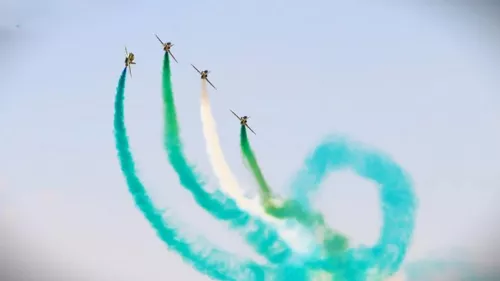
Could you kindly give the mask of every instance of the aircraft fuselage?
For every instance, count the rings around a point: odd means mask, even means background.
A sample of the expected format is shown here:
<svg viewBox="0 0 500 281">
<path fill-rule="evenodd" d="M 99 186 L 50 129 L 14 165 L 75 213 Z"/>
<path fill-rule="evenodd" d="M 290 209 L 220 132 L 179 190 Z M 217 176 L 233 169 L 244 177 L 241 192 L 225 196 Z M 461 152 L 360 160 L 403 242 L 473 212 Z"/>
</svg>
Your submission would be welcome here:
<svg viewBox="0 0 500 281">
<path fill-rule="evenodd" d="M 125 61 L 126 66 L 129 66 L 130 64 L 134 64 L 136 63 L 132 61 L 134 60 L 130 60 L 129 58 L 126 58 Z"/>
<path fill-rule="evenodd" d="M 135 64 L 134 59 L 134 57 L 135 59 L 134 54 L 131 53 L 126 57 L 125 62 L 126 66 L 129 66 L 131 64 Z"/>
</svg>

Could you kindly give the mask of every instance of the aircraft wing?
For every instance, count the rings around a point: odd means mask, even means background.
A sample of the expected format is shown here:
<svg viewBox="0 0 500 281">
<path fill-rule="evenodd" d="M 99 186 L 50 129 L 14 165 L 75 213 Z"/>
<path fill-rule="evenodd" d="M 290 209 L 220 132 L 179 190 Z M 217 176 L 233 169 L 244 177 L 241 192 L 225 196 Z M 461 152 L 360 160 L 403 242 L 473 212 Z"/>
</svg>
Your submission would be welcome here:
<svg viewBox="0 0 500 281">
<path fill-rule="evenodd" d="M 129 69 L 129 73 L 132 79 L 132 74 L 131 67 L 130 63 L 128 67 Z"/>
<path fill-rule="evenodd" d="M 252 130 L 248 124 L 246 124 L 246 127 L 255 135 L 257 134 Z"/>
<path fill-rule="evenodd" d="M 125 47 L 126 56 L 128 57 L 128 52 L 126 46 Z"/>
<path fill-rule="evenodd" d="M 170 50 L 168 51 L 169 53 L 175 61 L 177 64 L 178 62 Z"/>
<path fill-rule="evenodd" d="M 194 69 L 200 74 L 201 74 L 200 70 L 199 70 L 192 64 L 191 64 Z"/>
<path fill-rule="evenodd" d="M 216 90 L 218 89 L 207 79 L 209 78 L 205 78 L 206 81 Z"/>
<path fill-rule="evenodd" d="M 233 114 L 234 115 L 239 119 L 241 119 L 234 111 L 230 110 Z"/>
<path fill-rule="evenodd" d="M 155 34 L 156 38 L 159 40 L 162 45 L 164 45 L 163 41 L 158 37 L 159 36 Z"/>
</svg>

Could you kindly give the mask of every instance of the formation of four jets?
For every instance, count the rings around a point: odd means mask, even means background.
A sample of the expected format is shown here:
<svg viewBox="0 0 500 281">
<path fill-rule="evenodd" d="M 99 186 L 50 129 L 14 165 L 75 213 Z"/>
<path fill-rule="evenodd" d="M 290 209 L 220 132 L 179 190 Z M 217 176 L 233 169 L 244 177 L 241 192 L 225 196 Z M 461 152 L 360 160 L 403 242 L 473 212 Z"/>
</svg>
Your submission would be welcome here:
<svg viewBox="0 0 500 281">
<path fill-rule="evenodd" d="M 126 59 L 125 57 L 125 65 L 129 70 L 130 76 L 132 77 L 131 65 L 135 65 L 135 56 L 131 51 L 130 54 L 125 46 Z M 178 63 L 175 57 L 172 53 L 170 49 L 175 45 L 170 42 L 165 43 L 155 34 L 156 37 L 162 45 L 164 51 L 169 53 L 169 54 L 174 60 L 174 61 Z M 208 75 L 210 72 L 209 70 L 205 70 L 201 71 L 192 64 L 191 65 L 200 75 L 202 79 L 206 80 L 215 90 L 217 90 L 215 86 L 208 80 Z M 234 111 L 230 110 L 240 121 L 240 124 L 247 127 L 253 134 L 256 134 L 250 127 L 247 122 L 250 117 L 248 116 L 239 117 Z"/>
</svg>

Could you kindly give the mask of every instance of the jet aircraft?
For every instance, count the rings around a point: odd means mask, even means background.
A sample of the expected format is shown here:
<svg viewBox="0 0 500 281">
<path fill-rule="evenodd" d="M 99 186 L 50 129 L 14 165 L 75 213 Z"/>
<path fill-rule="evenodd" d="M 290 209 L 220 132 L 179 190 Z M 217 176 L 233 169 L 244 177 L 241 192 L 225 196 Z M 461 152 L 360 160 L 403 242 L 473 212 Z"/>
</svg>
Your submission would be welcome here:
<svg viewBox="0 0 500 281">
<path fill-rule="evenodd" d="M 233 114 L 234 115 L 240 120 L 240 124 L 247 127 L 252 133 L 256 135 L 256 133 L 251 129 L 247 123 L 247 122 L 250 117 L 248 116 L 239 117 L 234 111 L 230 110 Z"/>
<path fill-rule="evenodd" d="M 126 55 L 125 62 L 125 66 L 128 67 L 131 78 L 132 76 L 131 65 L 133 64 L 137 64 L 134 61 L 135 57 L 133 53 L 128 53 L 126 46 L 125 49 Z"/>
<path fill-rule="evenodd" d="M 208 80 L 208 74 L 211 72 L 208 70 L 200 71 L 200 70 L 196 68 L 193 64 L 191 64 L 194 69 L 201 75 L 201 79 L 203 79 L 207 81 L 215 90 L 217 90 L 215 86 Z"/>
<path fill-rule="evenodd" d="M 163 50 L 166 52 L 168 52 L 175 61 L 175 62 L 179 63 L 178 62 L 170 50 L 170 49 L 175 45 L 170 42 L 168 42 L 164 43 L 158 36 L 158 35 L 155 34 L 156 37 L 160 42 L 163 46 Z"/>
</svg>

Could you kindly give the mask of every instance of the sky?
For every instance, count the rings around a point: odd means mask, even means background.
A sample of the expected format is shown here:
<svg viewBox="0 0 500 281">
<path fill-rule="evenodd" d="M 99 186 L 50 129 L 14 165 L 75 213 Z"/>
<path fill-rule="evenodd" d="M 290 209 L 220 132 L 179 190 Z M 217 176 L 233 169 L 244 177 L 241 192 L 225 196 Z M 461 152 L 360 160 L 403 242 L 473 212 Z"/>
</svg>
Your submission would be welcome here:
<svg viewBox="0 0 500 281">
<path fill-rule="evenodd" d="M 64 274 L 76 274 L 92 280 L 163 280 L 172 275 L 177 280 L 207 280 L 164 246 L 135 207 L 119 169 L 112 131 L 113 101 L 118 78 L 123 67 L 124 45 L 137 56 L 132 79 L 127 80 L 126 118 L 131 144 L 143 180 L 158 206 L 171 209 L 193 234 L 202 234 L 219 246 L 240 255 L 252 254 L 241 238 L 205 213 L 179 184 L 162 150 L 161 68 L 163 52 L 153 33 L 175 44 L 172 50 L 180 63 L 172 66 L 174 90 L 187 155 L 207 179 L 211 191 L 219 186 L 208 162 L 201 127 L 199 107 L 200 84 L 198 75 L 189 64 L 212 71 L 209 78 L 219 89 L 209 93 L 225 156 L 250 196 L 257 190 L 242 162 L 239 147 L 239 125 L 228 109 L 251 117 L 250 124 L 257 134 L 250 139 L 268 181 L 277 193 L 288 195 L 290 181 L 312 149 L 325 137 L 333 133 L 346 135 L 390 155 L 411 174 L 419 203 L 416 229 L 407 262 L 448 253 L 464 253 L 473 262 L 484 264 L 495 251 L 496 217 L 500 210 L 496 202 L 499 197 L 500 121 L 498 24 L 482 13 L 454 6 L 405 4 L 332 1 L 156 1 L 63 2 L 53 0 L 42 6 L 35 1 L 2 1 L 0 12 L 0 160 L 0 219 L 6 242 L 25 262 L 42 261 L 45 267 Z M 330 223 L 360 243 L 373 243 L 379 234 L 380 214 L 375 186 L 347 172 L 332 174 L 313 198 Z"/>
</svg>

